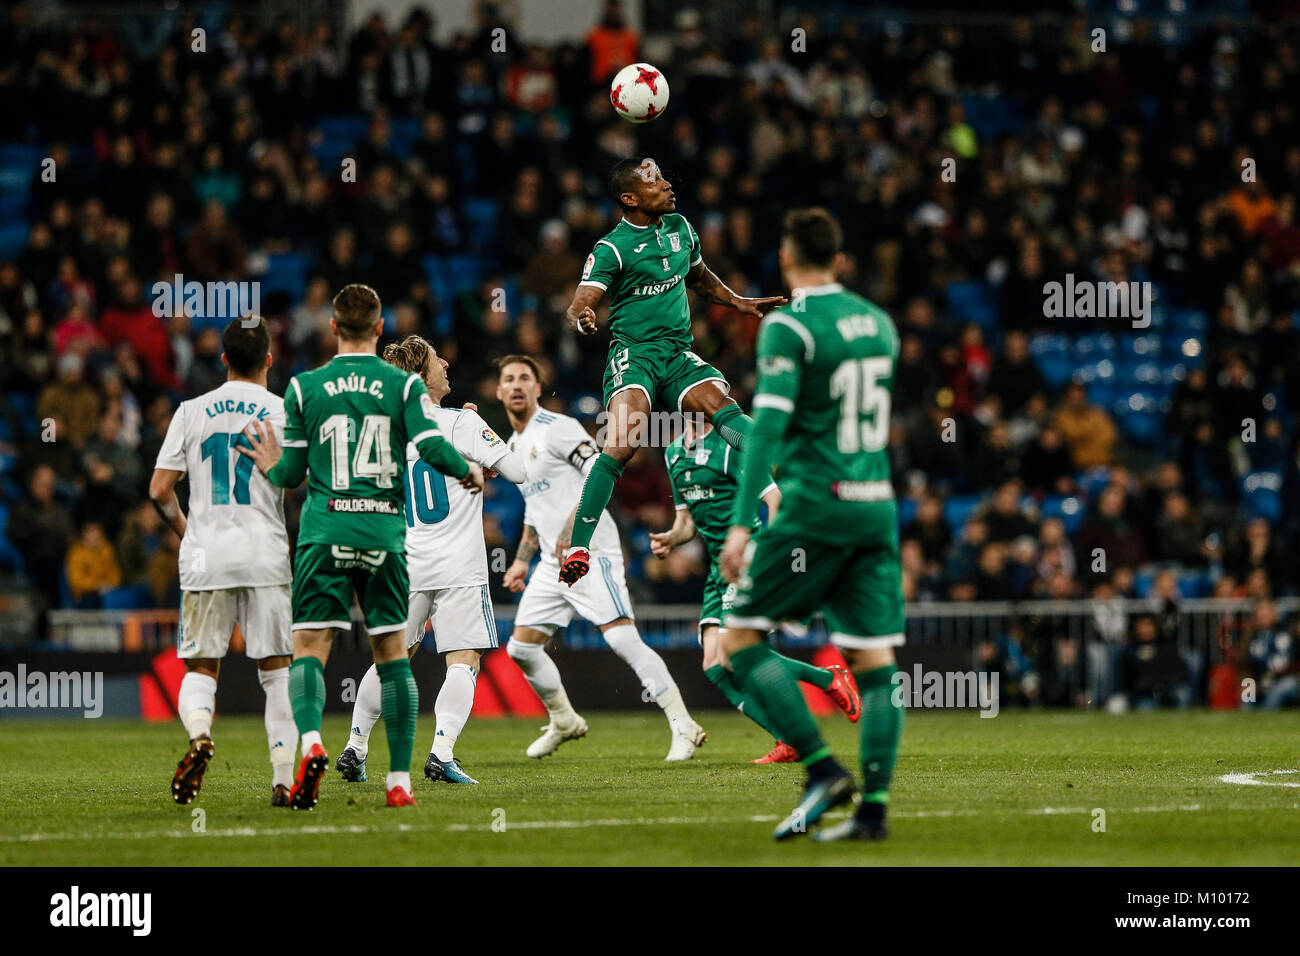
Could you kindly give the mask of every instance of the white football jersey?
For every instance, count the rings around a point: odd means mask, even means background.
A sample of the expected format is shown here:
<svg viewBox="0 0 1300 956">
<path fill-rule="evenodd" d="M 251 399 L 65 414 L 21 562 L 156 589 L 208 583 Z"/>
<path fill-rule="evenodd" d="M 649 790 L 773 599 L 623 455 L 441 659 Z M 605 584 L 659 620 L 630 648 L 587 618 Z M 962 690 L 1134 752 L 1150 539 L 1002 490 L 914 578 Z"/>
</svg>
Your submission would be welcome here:
<svg viewBox="0 0 1300 956">
<path fill-rule="evenodd" d="M 411 591 L 416 591 L 484 584 L 488 583 L 488 566 L 483 528 L 483 496 L 469 492 L 455 479 L 439 473 L 421 459 L 414 444 L 408 444 L 406 471 L 406 552 Z M 439 430 L 465 458 L 487 468 L 493 468 L 511 449 L 473 410 L 434 407 L 433 411 Z"/>
<path fill-rule="evenodd" d="M 555 553 L 556 542 L 581 496 L 587 463 L 599 453 L 593 439 L 576 419 L 539 408 L 521 432 L 513 432 L 509 447 L 523 458 L 529 481 L 518 486 L 525 500 L 525 523 L 537 529 L 542 560 L 557 564 Z M 622 550 L 616 525 L 608 513 L 603 512 L 591 541 L 590 550 L 593 556 L 616 556 L 622 561 Z"/>
<path fill-rule="evenodd" d="M 179 577 L 182 590 L 208 590 L 290 584 L 292 580 L 288 536 L 285 524 L 283 488 L 275 487 L 235 445 L 247 443 L 243 431 L 252 420 L 270 424 L 279 442 L 284 442 L 285 411 L 282 398 L 253 383 L 229 381 L 214 390 L 182 403 L 174 414 L 157 459 L 156 468 L 187 473 L 189 486 L 187 526 L 179 551 Z"/>
</svg>

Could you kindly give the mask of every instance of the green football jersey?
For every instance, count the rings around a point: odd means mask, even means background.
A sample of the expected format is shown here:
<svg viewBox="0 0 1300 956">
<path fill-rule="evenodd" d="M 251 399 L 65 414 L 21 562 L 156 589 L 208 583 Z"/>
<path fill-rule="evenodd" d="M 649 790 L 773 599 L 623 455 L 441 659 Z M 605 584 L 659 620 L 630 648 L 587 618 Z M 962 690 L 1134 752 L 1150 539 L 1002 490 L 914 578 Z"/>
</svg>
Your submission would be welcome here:
<svg viewBox="0 0 1300 956">
<path fill-rule="evenodd" d="M 675 506 L 688 509 L 711 560 L 715 562 L 726 536 L 737 491 L 741 456 L 729 446 L 714 427 L 687 448 L 684 434 L 665 448 L 665 459 Z M 761 526 L 756 516 L 752 528 Z"/>
<path fill-rule="evenodd" d="M 777 521 L 832 543 L 866 542 L 896 534 L 897 511 L 891 481 L 888 449 L 893 378 L 900 338 L 890 316 L 875 304 L 835 284 L 797 290 L 792 302 L 769 313 L 761 323 L 757 348 L 758 381 L 753 409 L 772 408 L 789 414 L 779 448 L 772 451 L 784 500 Z"/>
<path fill-rule="evenodd" d="M 419 375 L 401 370 L 372 354 L 341 354 L 319 368 L 294 376 L 285 394 L 285 447 L 307 449 L 307 499 L 301 515 L 298 543 L 348 546 L 364 550 L 403 551 L 405 542 L 404 475 L 408 440 L 417 444 L 438 433 L 431 399 Z"/>
<path fill-rule="evenodd" d="M 698 236 L 684 216 L 674 213 L 662 215 L 659 226 L 638 227 L 623 219 L 604 237 L 597 242 L 584 267 L 580 285 L 593 286 L 608 293 L 611 336 L 628 344 L 656 343 L 671 346 L 676 352 L 692 346 L 691 323 L 685 280 L 690 269 L 701 261 Z"/>
</svg>

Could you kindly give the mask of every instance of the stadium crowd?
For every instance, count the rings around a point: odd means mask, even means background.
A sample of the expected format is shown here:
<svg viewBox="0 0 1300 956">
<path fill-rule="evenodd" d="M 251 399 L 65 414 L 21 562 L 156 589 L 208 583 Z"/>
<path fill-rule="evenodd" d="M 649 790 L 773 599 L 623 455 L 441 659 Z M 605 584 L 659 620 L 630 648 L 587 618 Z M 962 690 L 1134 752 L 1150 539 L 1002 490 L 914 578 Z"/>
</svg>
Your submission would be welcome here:
<svg viewBox="0 0 1300 956">
<path fill-rule="evenodd" d="M 0 557 L 53 607 L 176 602 L 175 541 L 146 502 L 145 485 L 175 403 L 221 382 L 219 322 L 154 314 L 156 280 L 258 280 L 297 263 L 288 281 L 263 282 L 261 305 L 276 338 L 272 390 L 330 355 L 329 298 L 345 281 L 366 280 L 384 296 L 391 336 L 422 332 L 451 364 L 452 403 L 473 401 L 495 426 L 506 424 L 494 397 L 493 359 L 517 351 L 544 358 L 550 408 L 594 416 L 606 339 L 577 340 L 561 319 L 588 252 L 617 216 L 602 179 L 614 161 L 639 149 L 658 157 L 701 239 L 705 261 L 729 285 L 750 295 L 781 291 L 775 255 L 781 216 L 791 205 L 825 204 L 846 227 L 844 283 L 890 309 L 901 331 L 892 438 L 908 599 L 965 600 L 1134 596 L 1281 596 L 1300 594 L 1300 480 L 1296 436 L 1300 347 L 1300 137 L 1293 93 L 1300 85 L 1299 33 L 1283 27 L 1181 26 L 1167 35 L 1143 19 L 1115 21 L 1101 53 L 1085 19 L 893 28 L 799 15 L 806 51 L 754 16 L 720 26 L 693 9 L 679 12 L 664 67 L 674 93 L 666 118 L 640 129 L 615 118 L 605 88 L 616 67 L 644 56 L 644 42 L 612 1 L 583 44 L 529 45 L 486 3 L 477 29 L 438 45 L 429 12 L 392 24 L 377 13 L 347 37 L 329 24 L 232 17 L 209 27 L 205 51 L 192 51 L 192 20 L 177 14 L 172 33 L 151 39 L 117 18 L 41 27 L 23 2 L 9 6 L 0 36 L 0 98 L 12 143 L 0 150 L 6 220 L 22 231 L 0 251 L 0 433 L 4 505 Z M 638 599 L 694 603 L 705 571 L 702 548 L 648 561 L 646 533 L 671 525 L 671 502 L 659 450 L 641 451 L 618 486 L 615 501 Z M 1070 273 L 1082 280 L 1152 282 L 1158 301 L 1149 329 L 1124 320 L 1047 318 L 1042 285 Z M 753 385 L 754 319 L 695 302 L 696 351 L 727 374 L 743 406 Z M 1251 620 L 1224 651 L 1295 699 L 1298 622 L 1273 613 Z M 1040 699 L 1073 702 L 1067 655 L 1009 637 L 979 653 L 1007 670 L 1037 669 Z M 1143 688 L 1141 646 L 1168 639 L 1156 615 L 1127 622 L 1115 639 L 1112 672 Z M 489 545 L 513 550 L 522 510 L 514 491 L 497 483 L 488 502 Z M 1165 665 L 1150 697 L 1178 702 L 1196 673 Z"/>
</svg>

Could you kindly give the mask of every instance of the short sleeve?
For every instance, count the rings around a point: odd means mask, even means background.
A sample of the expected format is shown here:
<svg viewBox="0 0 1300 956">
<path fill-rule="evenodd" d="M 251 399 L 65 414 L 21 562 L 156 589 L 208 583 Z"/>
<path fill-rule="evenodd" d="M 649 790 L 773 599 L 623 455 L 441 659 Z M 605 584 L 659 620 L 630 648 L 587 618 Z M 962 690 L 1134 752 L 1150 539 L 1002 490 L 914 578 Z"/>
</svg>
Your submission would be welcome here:
<svg viewBox="0 0 1300 956">
<path fill-rule="evenodd" d="M 788 413 L 794 411 L 794 403 L 799 394 L 799 385 L 803 372 L 803 367 L 812 357 L 812 336 L 800 321 L 782 312 L 773 312 L 768 314 L 759 328 L 757 350 L 758 386 L 754 392 L 753 408 L 773 408 Z"/>
<path fill-rule="evenodd" d="M 471 410 L 463 410 L 457 417 L 452 430 L 451 440 L 454 446 L 462 455 L 486 468 L 492 468 L 510 451 L 509 447 L 477 413 Z"/>
<path fill-rule="evenodd" d="M 561 417 L 549 430 L 547 438 L 547 449 L 556 457 L 564 460 L 580 471 L 585 471 L 589 461 L 599 454 L 599 450 L 593 440 L 576 420 Z"/>
<path fill-rule="evenodd" d="M 284 398 L 283 441 L 284 447 L 297 447 L 306 448 L 308 444 L 303 416 L 301 387 L 296 376 L 290 382 Z"/>
<path fill-rule="evenodd" d="M 593 286 L 602 290 L 607 290 L 622 269 L 621 255 L 613 244 L 606 239 L 599 240 L 585 262 L 579 286 Z"/>
<path fill-rule="evenodd" d="M 185 473 L 187 469 L 184 445 L 186 403 L 181 403 L 173 415 L 157 457 L 155 468 Z"/>
</svg>

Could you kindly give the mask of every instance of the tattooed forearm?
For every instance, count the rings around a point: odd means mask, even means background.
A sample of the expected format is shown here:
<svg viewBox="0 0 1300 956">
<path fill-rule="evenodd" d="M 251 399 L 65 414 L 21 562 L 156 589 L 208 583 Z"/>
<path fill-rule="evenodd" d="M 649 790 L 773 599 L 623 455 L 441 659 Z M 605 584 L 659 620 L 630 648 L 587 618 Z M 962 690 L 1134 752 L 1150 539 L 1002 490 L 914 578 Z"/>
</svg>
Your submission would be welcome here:
<svg viewBox="0 0 1300 956">
<path fill-rule="evenodd" d="M 530 562 L 539 550 L 539 539 L 536 529 L 526 524 L 516 553 L 516 561 Z"/>
<path fill-rule="evenodd" d="M 734 292 L 727 287 L 702 261 L 688 272 L 686 283 L 688 288 L 701 297 L 715 304 L 726 305 L 732 304 L 736 297 Z"/>
</svg>

